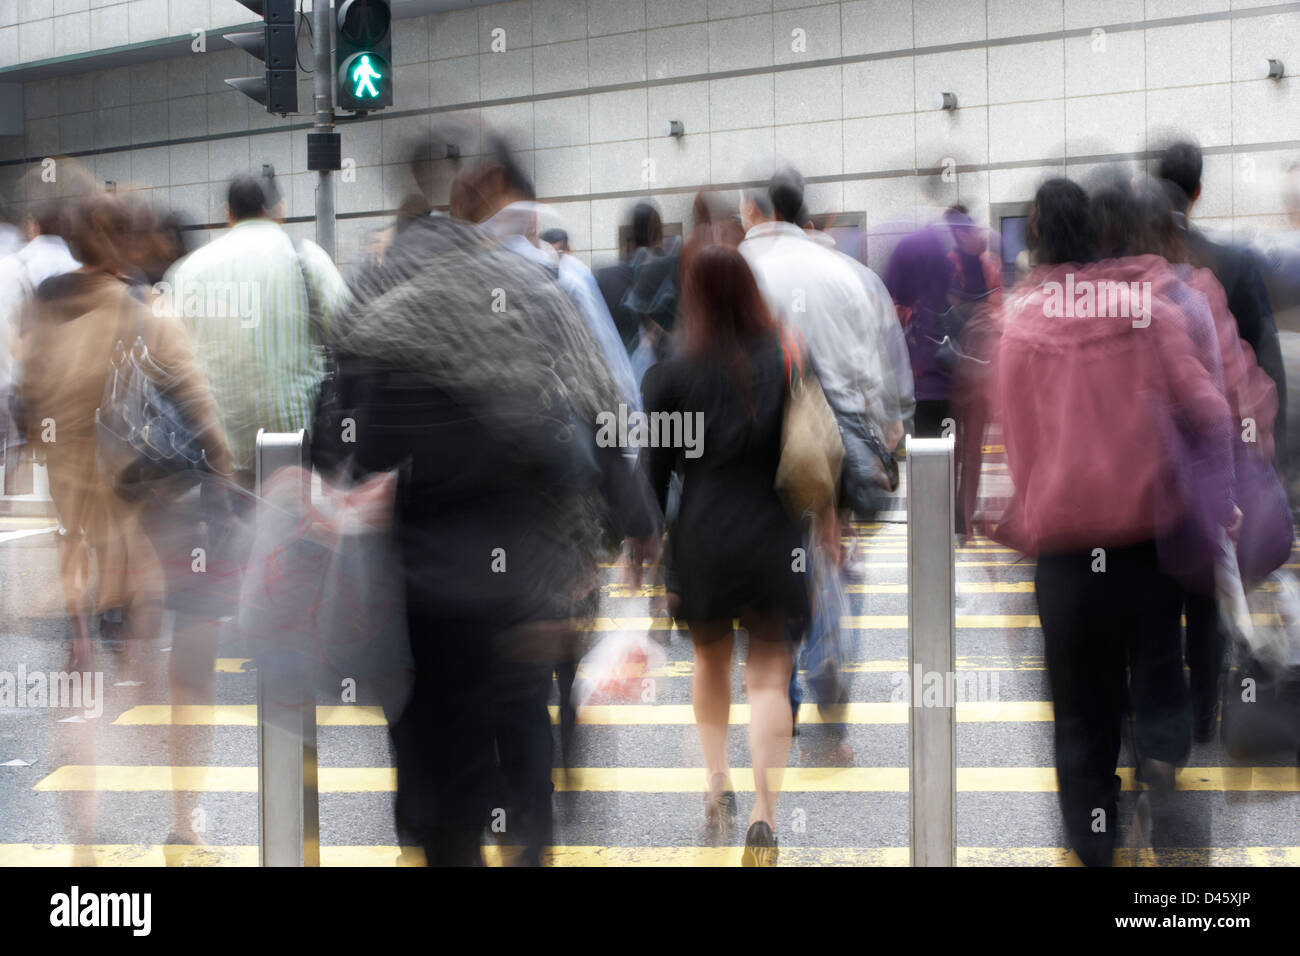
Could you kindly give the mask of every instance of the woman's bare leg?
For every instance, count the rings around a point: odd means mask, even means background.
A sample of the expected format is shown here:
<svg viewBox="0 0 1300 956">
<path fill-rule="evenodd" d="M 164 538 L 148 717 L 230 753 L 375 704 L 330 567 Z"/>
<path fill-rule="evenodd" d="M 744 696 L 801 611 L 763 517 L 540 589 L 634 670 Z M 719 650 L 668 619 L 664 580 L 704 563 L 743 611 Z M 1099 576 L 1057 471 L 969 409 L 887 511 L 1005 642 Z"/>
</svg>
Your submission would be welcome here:
<svg viewBox="0 0 1300 956">
<path fill-rule="evenodd" d="M 716 774 L 729 774 L 726 752 L 726 745 L 731 699 L 731 664 L 734 636 L 731 622 L 692 622 L 690 628 L 694 649 L 694 670 L 692 682 L 692 702 L 707 773 L 706 784 L 710 784 Z"/>
<path fill-rule="evenodd" d="M 792 715 L 788 690 L 793 664 L 793 647 L 785 638 L 783 621 L 779 616 L 757 620 L 749 629 L 749 648 L 746 669 L 746 688 L 751 710 L 749 737 L 755 783 L 756 799 L 749 823 L 766 822 L 775 832 L 776 808 L 783 771 L 789 759 L 792 733 Z"/>
</svg>

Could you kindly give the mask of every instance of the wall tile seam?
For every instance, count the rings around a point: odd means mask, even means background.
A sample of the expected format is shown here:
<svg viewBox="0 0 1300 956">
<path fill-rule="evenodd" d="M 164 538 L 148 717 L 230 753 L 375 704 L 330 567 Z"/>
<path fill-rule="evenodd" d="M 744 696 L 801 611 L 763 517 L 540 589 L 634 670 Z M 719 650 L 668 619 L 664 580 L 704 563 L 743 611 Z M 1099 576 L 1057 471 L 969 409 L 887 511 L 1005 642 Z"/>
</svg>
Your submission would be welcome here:
<svg viewBox="0 0 1300 956">
<path fill-rule="evenodd" d="M 1006 170 L 1098 165 L 1117 161 L 1150 161 L 1158 158 L 1159 151 L 1147 150 L 1124 153 L 1094 154 L 1070 157 L 1051 157 L 989 163 L 959 164 L 953 169 L 957 174 L 1002 171 Z M 691 194 L 703 189 L 719 191 L 735 190 L 765 185 L 766 179 L 717 183 L 708 183 L 538 197 L 538 203 L 557 204 Z M 941 174 L 943 167 L 913 167 L 805 177 L 808 186 L 894 179 L 919 179 Z M 1269 149 L 1240 150 L 1230 147 L 1208 147 L 1202 150 L 1204 155 L 1217 155 L 1300 149 L 1300 140 L 1272 143 Z M 337 219 L 345 219 L 395 215 L 400 211 L 394 208 L 352 213 L 339 213 Z M 286 223 L 313 222 L 314 216 L 285 218 Z M 194 224 L 193 229 L 214 228 L 213 224 Z M 156 189 L 174 188 L 169 184 L 145 188 Z M 1270 216 L 1276 213 L 1256 213 L 1240 215 Z M 203 185 L 203 181 L 179 185 Z M 446 211 L 446 203 L 435 207 Z M 209 185 L 221 180 L 207 180 Z M 396 168 L 404 164 L 388 164 Z M 1240 218 L 1235 215 L 1221 218 Z"/>
<path fill-rule="evenodd" d="M 521 104 L 554 99 L 565 99 L 644 89 L 650 86 L 669 86 L 687 82 L 710 82 L 714 80 L 695 79 L 688 81 L 646 83 L 635 82 L 573 94 L 569 92 L 540 94 L 397 111 L 387 112 L 355 121 L 345 121 L 344 125 L 362 127 L 376 122 Z M 1061 97 L 1036 98 L 971 104 L 967 109 L 985 109 L 1059 100 L 1078 100 L 1104 96 L 1163 93 L 1170 91 L 1228 87 L 1231 96 L 1231 87 L 1240 84 L 1257 84 L 1263 86 L 1278 82 L 1274 80 L 1250 78 L 1168 86 L 1144 87 L 1096 92 L 1068 93 Z M 186 137 L 135 144 L 122 144 L 99 148 L 96 152 L 105 153 L 148 146 L 185 144 L 200 139 L 221 139 L 235 135 L 254 136 L 309 130 L 312 124 L 304 122 L 293 124 L 207 134 L 203 137 Z M 841 115 L 842 120 L 937 113 L 926 108 L 882 113 Z M 58 112 L 29 119 L 31 123 L 83 115 L 99 115 L 107 110 L 124 108 L 120 106 L 66 113 Z M 148 106 L 158 102 L 170 103 L 199 96 L 221 95 L 209 93 L 191 95 L 164 100 L 128 104 L 131 108 Z M 776 122 L 755 128 L 801 124 Z M 731 79 L 733 75 L 717 74 L 716 79 Z M 0 166 L 31 158 L 23 160 L 0 160 Z M 745 76 L 762 76 L 761 71 Z"/>
<path fill-rule="evenodd" d="M 1241 8 L 1141 21 L 1130 21 L 1064 30 L 1004 37 L 988 37 L 982 40 L 974 40 L 852 55 L 809 62 L 807 66 L 843 64 L 893 58 L 906 55 L 924 56 L 949 52 L 958 52 L 997 46 L 1010 46 L 1053 40 L 1092 36 L 1092 31 L 1099 28 L 1112 32 L 1150 31 L 1168 27 L 1226 20 L 1246 19 L 1300 12 L 1300 2 L 1291 2 L 1272 6 Z M 191 34 L 186 34 L 93 51 L 90 55 L 78 54 L 18 64 L 0 68 L 0 82 L 7 82 L 5 78 L 8 73 L 48 66 L 60 62 L 87 59 L 139 49 L 191 40 Z M 211 29 L 208 34 L 217 36 L 257 27 L 259 22 L 255 21 L 250 23 Z M 752 69 L 759 71 L 766 69 L 774 70 L 800 66 L 796 64 L 775 64 Z M 513 51 L 555 45 L 529 43 L 509 48 Z M 499 54 L 481 50 L 464 56 L 490 56 Z M 684 78 L 663 78 L 649 83 L 677 82 Z M 621 36 L 639 32 L 646 33 L 664 27 L 629 31 Z M 730 74 L 742 75 L 748 70 L 726 71 Z M 913 6 L 913 36 L 915 36 L 915 6 Z M 720 20 L 694 21 L 700 23 L 724 22 Z M 436 60 L 454 59 L 459 57 L 443 57 Z M 723 19 L 745 19 L 748 17 L 731 17 Z M 432 59 L 414 62 L 436 62 Z M 697 74 L 691 76 L 704 76 L 710 74 Z"/>
<path fill-rule="evenodd" d="M 999 100 L 994 103 L 976 103 L 958 109 L 989 111 L 1031 103 L 1051 103 L 1055 101 L 1088 100 L 1109 96 L 1128 96 L 1140 94 L 1147 98 L 1153 94 L 1182 90 L 1204 90 L 1216 87 L 1229 87 L 1231 117 L 1232 87 L 1245 83 L 1257 83 L 1262 86 L 1275 82 L 1268 79 L 1233 79 L 1210 83 L 1191 83 L 1181 86 L 1141 87 L 1130 90 L 1111 90 L 1103 92 L 1080 92 L 1063 96 L 1017 100 Z M 287 126 L 274 126 L 261 129 L 228 130 L 223 133 L 213 133 L 163 139 L 148 140 L 138 143 L 121 143 L 60 154 L 71 156 L 101 155 L 166 146 L 185 146 L 190 143 L 312 130 L 311 124 L 294 124 Z M 346 125 L 360 127 L 384 120 L 398 120 L 446 112 L 463 112 L 490 107 L 485 105 L 461 104 L 460 108 L 424 108 L 388 113 Z M 889 117 L 914 116 L 928 116 L 941 112 L 930 109 L 901 109 L 890 113 L 848 113 L 816 122 L 847 122 L 857 120 L 882 120 Z M 57 113 L 31 118 L 30 122 L 75 121 L 75 117 L 98 117 L 105 112 L 126 107 L 106 107 L 102 109 L 86 109 L 72 113 Z M 771 129 L 782 126 L 806 126 L 811 120 L 775 121 L 768 124 L 712 129 L 696 134 L 731 133 L 742 130 Z M 0 166 L 24 163 L 41 158 L 35 155 L 0 161 Z M 490 105 L 519 105 L 539 99 L 555 99 L 548 95 L 543 98 L 514 98 L 508 103 L 494 103 Z M 631 137 L 627 139 L 601 139 L 598 144 L 627 142 L 648 137 Z M 163 101 L 170 103 L 184 99 L 194 99 L 202 93 Z M 129 108 L 147 107 L 148 103 L 132 103 Z M 591 140 L 589 128 L 587 145 L 597 144 L 597 140 Z M 534 142 L 536 142 L 536 113 L 534 113 Z M 638 90 L 641 85 L 632 85 L 629 90 Z M 647 125 L 649 125 L 649 107 L 647 107 Z M 1251 143 L 1237 143 L 1241 146 L 1251 146 Z M 581 146 L 585 143 L 573 143 L 572 146 Z"/>
</svg>

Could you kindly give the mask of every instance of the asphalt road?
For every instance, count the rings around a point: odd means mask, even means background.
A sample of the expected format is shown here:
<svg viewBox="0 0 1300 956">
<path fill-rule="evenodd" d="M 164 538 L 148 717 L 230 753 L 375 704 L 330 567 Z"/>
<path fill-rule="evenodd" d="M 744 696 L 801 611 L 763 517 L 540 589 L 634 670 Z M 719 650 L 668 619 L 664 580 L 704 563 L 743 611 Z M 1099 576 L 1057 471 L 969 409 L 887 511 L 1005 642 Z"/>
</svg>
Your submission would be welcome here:
<svg viewBox="0 0 1300 956">
<path fill-rule="evenodd" d="M 160 863 L 171 825 L 173 787 L 197 791 L 203 839 L 211 848 L 184 852 L 193 864 L 256 864 L 257 842 L 255 674 L 242 641 L 224 638 L 216 663 L 216 709 L 173 715 L 164 670 L 171 637 L 165 633 L 129 671 L 122 653 L 100 652 L 105 689 L 102 715 L 78 721 L 74 710 L 0 705 L 0 864 L 70 862 L 92 853 L 101 864 Z M 1055 794 L 1051 714 L 1032 587 L 1032 564 L 986 540 L 974 540 L 957 554 L 957 671 L 967 682 L 956 712 L 958 862 L 1006 865 L 1068 864 Z M 860 531 L 867 574 L 851 586 L 844 639 L 850 706 L 827 717 L 844 719 L 854 758 L 844 767 L 830 732 L 807 702 L 778 805 L 782 864 L 907 864 L 909 843 L 908 708 L 898 697 L 908 681 L 906 534 L 903 523 L 883 523 Z M 709 848 L 700 842 L 705 776 L 690 709 L 691 647 L 681 634 L 668 631 L 667 662 L 653 672 L 654 703 L 615 703 L 584 713 L 571 775 L 557 776 L 555 864 L 737 864 L 752 792 L 746 792 L 747 748 L 743 707 L 734 711 L 728 750 L 739 788 L 741 818 L 731 847 Z M 1291 767 L 1234 768 L 1216 742 L 1196 745 L 1180 779 L 1177 820 L 1158 849 L 1129 845 L 1134 793 L 1127 777 L 1121 805 L 1122 863 L 1298 864 L 1300 856 L 1300 773 Z M 383 720 L 364 696 L 354 704 L 318 697 L 322 863 L 329 865 L 392 864 L 399 856 L 393 826 L 391 756 Z M 44 519 L 0 518 L 0 672 L 61 671 L 66 665 L 70 631 L 62 613 L 53 535 Z M 664 628 L 653 589 L 631 592 L 609 567 L 597 633 Z M 211 769 L 171 773 L 171 764 L 191 766 L 183 738 L 174 762 L 167 744 L 173 718 L 192 723 L 181 736 L 212 732 Z M 744 704 L 741 664 L 734 666 L 733 702 Z M 1120 764 L 1132 765 L 1127 745 Z"/>
</svg>

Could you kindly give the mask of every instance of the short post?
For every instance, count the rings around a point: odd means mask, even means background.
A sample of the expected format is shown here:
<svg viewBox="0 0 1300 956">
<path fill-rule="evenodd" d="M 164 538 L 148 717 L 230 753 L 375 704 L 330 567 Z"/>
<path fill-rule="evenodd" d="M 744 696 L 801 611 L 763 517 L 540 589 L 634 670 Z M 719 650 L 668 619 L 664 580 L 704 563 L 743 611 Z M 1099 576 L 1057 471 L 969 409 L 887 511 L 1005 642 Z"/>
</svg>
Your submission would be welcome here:
<svg viewBox="0 0 1300 956">
<path fill-rule="evenodd" d="M 955 866 L 956 860 L 955 777 L 955 677 L 954 438 L 916 439 L 909 436 L 906 443 L 907 477 L 908 600 L 910 685 L 910 858 L 912 866 Z M 938 706 L 922 697 L 923 687 L 932 686 L 933 674 L 943 683 Z"/>
<path fill-rule="evenodd" d="M 319 808 L 317 774 L 317 741 L 315 692 L 304 662 L 302 666 L 257 669 L 259 814 L 260 866 L 319 866 Z M 287 466 L 306 466 L 305 430 L 294 433 L 269 433 L 259 429 L 256 442 L 256 489 L 261 509 L 265 484 L 278 469 Z M 262 639 L 272 640 L 271 635 L 257 635 Z M 304 494 L 310 495 L 309 478 Z"/>
</svg>

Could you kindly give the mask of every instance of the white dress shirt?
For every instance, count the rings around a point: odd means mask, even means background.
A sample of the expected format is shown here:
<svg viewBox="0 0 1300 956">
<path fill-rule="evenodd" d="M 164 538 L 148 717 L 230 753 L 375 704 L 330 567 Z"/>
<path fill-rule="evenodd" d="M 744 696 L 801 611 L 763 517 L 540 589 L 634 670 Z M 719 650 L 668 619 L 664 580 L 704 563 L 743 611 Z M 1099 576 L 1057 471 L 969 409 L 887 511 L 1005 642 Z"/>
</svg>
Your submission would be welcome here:
<svg viewBox="0 0 1300 956">
<path fill-rule="evenodd" d="M 912 416 L 915 408 L 914 385 L 906 339 L 892 298 L 879 275 L 859 260 L 836 249 L 833 237 L 823 231 L 808 233 L 810 239 L 840 255 L 858 277 L 871 306 L 865 315 L 869 325 L 861 330 L 861 334 L 874 336 L 883 378 L 884 423 L 904 422 Z"/>
<path fill-rule="evenodd" d="M 877 307 L 871 302 L 861 280 L 843 256 L 810 239 L 803 229 L 789 223 L 770 221 L 751 228 L 738 249 L 750 265 L 774 317 L 793 325 L 801 332 L 829 404 L 844 414 L 865 413 L 879 425 L 887 420 L 884 383 L 874 316 Z"/>
<path fill-rule="evenodd" d="M 625 347 L 592 274 L 580 260 L 568 255 L 560 256 L 549 243 L 534 244 L 529 235 L 535 231 L 539 204 L 532 202 L 517 202 L 505 206 L 480 226 L 512 251 L 543 266 L 556 275 L 558 284 L 573 303 L 604 354 L 613 378 L 629 410 L 641 410 L 640 394 Z"/>
<path fill-rule="evenodd" d="M 12 368 L 12 354 L 18 337 L 21 314 L 24 306 L 41 283 L 49 278 L 77 270 L 82 264 L 72 256 L 64 239 L 51 235 L 38 235 L 12 254 L 0 259 L 0 396 L 8 393 L 15 377 Z"/>
</svg>

